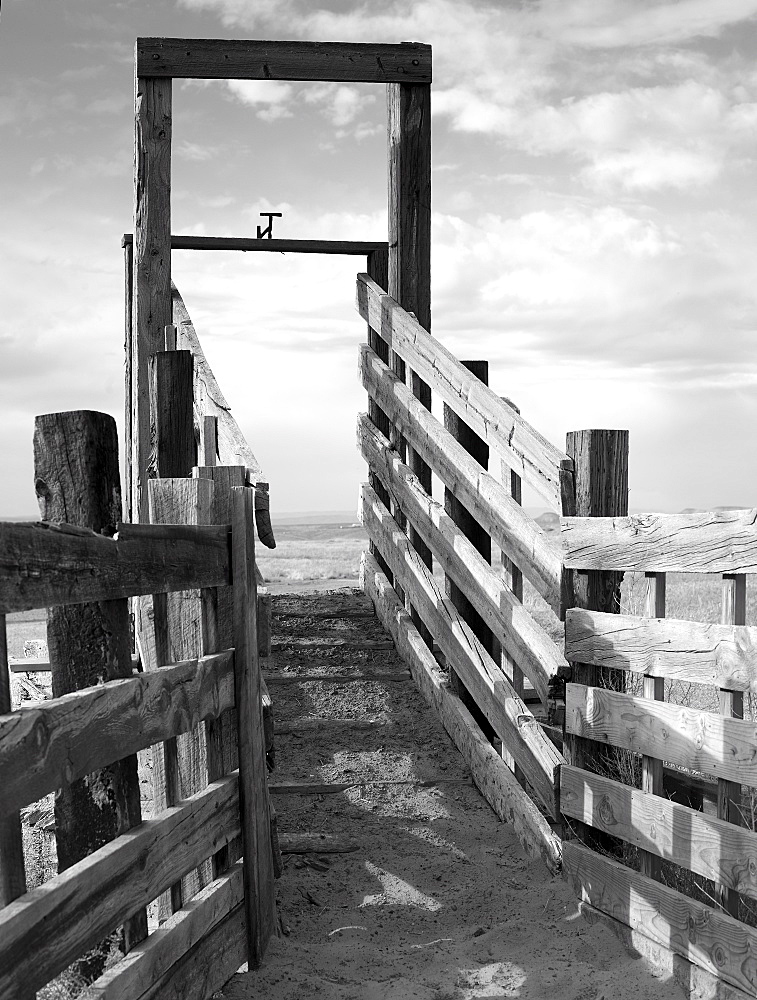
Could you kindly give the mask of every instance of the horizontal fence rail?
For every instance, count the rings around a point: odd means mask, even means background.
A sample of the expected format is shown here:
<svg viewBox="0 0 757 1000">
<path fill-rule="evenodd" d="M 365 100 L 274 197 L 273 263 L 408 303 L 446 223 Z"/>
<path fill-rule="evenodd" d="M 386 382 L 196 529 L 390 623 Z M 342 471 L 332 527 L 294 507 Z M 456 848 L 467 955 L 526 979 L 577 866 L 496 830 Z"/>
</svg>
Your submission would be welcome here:
<svg viewBox="0 0 757 1000">
<path fill-rule="evenodd" d="M 559 513 L 572 508 L 573 462 L 557 449 L 463 365 L 367 275 L 360 274 L 357 286 L 357 305 L 359 313 L 389 346 L 490 447 L 494 450 Z"/>
<path fill-rule="evenodd" d="M 188 528 L 181 525 L 120 525 L 117 539 L 108 538 L 88 530 L 65 524 L 0 522 L 0 614 L 42 607 L 115 599 L 201 587 L 215 587 L 231 584 L 229 526 L 207 526 Z"/>
<path fill-rule="evenodd" d="M 565 566 L 572 569 L 593 570 L 751 574 L 757 572 L 757 508 L 687 514 L 643 514 L 620 518 L 563 518 L 561 528 Z"/>
<path fill-rule="evenodd" d="M 723 689 L 757 692 L 757 627 L 749 626 L 708 624 L 686 620 L 645 618 L 571 609 L 566 614 L 566 657 L 579 662 L 674 680 L 710 685 Z"/>
<path fill-rule="evenodd" d="M 188 235 L 171 235 L 171 250 L 214 250 L 252 252 L 302 253 L 365 256 L 377 251 L 387 250 L 387 242 L 318 240 L 236 237 L 219 237 Z M 122 247 L 133 245 L 133 234 L 123 234 Z"/>
</svg>

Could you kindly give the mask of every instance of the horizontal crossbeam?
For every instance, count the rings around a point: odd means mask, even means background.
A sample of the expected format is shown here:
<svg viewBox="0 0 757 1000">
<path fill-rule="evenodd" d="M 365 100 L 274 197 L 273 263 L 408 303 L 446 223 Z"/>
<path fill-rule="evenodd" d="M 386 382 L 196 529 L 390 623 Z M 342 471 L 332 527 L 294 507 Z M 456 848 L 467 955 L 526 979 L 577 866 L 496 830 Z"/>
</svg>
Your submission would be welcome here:
<svg viewBox="0 0 757 1000">
<path fill-rule="evenodd" d="M 171 235 L 171 248 L 175 250 L 201 250 L 248 251 L 334 254 L 364 256 L 379 250 L 387 250 L 388 246 L 387 242 L 281 239 L 262 239 L 243 237 L 218 237 Z M 133 233 L 123 234 L 121 247 L 133 245 Z"/>
<path fill-rule="evenodd" d="M 424 84 L 431 84 L 431 46 L 419 43 L 377 44 L 333 42 L 158 38 L 138 38 L 136 42 L 137 77 L 194 78 Z"/>
</svg>

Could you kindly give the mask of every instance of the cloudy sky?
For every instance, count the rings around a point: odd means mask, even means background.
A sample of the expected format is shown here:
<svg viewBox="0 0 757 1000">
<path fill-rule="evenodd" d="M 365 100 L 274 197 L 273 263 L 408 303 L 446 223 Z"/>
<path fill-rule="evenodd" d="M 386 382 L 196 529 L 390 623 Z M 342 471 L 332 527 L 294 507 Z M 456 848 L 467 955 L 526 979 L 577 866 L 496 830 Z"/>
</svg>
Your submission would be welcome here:
<svg viewBox="0 0 757 1000">
<path fill-rule="evenodd" d="M 121 416 L 123 408 L 123 269 L 120 237 L 132 224 L 133 50 L 137 35 L 369 41 L 422 41 L 433 45 L 433 332 L 460 357 L 489 358 L 493 389 L 516 400 L 526 417 L 559 446 L 570 429 L 625 426 L 631 433 L 631 508 L 672 511 L 688 506 L 757 505 L 754 440 L 757 433 L 757 69 L 757 0 L 389 0 L 381 5 L 339 0 L 65 0 L 4 0 L 0 22 L 0 448 L 3 464 L 0 517 L 35 513 L 31 451 L 34 414 L 90 407 Z M 364 468 L 354 446 L 355 414 L 367 406 L 356 377 L 357 346 L 365 332 L 352 307 L 359 258 L 174 252 L 173 271 L 220 384 L 269 478 L 275 512 L 353 509 Z M 263 210 L 282 211 L 274 235 L 289 238 L 386 239 L 385 107 L 383 87 L 276 83 L 176 82 L 174 90 L 173 232 L 252 236 Z"/>
</svg>

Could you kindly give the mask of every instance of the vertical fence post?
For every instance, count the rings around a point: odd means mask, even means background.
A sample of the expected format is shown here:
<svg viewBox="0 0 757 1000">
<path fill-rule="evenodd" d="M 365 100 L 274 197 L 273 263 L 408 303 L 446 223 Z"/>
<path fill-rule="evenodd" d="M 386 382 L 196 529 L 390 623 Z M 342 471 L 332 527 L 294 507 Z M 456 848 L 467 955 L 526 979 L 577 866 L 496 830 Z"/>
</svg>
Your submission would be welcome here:
<svg viewBox="0 0 757 1000">
<path fill-rule="evenodd" d="M 602 517 L 625 516 L 628 511 L 628 430 L 591 429 L 567 433 L 566 453 L 574 461 L 575 489 L 575 515 L 583 517 Z M 622 573 L 594 571 L 576 571 L 571 574 L 574 605 L 584 609 L 616 613 L 620 611 L 620 588 Z M 569 764 L 589 770 L 607 770 L 608 759 L 607 750 L 592 741 L 565 732 L 564 753 Z M 572 673 L 572 681 L 591 686 L 606 686 L 619 690 L 617 671 L 574 662 Z M 578 824 L 579 836 L 587 836 L 582 824 Z"/>
<path fill-rule="evenodd" d="M 132 451 L 132 513 L 134 521 L 146 522 L 148 518 L 147 482 L 150 445 L 150 416 L 148 385 L 148 359 L 163 347 L 164 327 L 172 320 L 171 277 L 171 204 L 172 78 L 137 78 L 135 90 L 135 176 L 134 180 L 133 295 L 134 299 L 133 322 L 134 353 L 132 363 L 131 423 L 133 436 Z"/>
<path fill-rule="evenodd" d="M 234 643 L 233 622 L 233 595 L 232 586 L 201 590 L 202 626 L 202 653 L 208 654 L 232 647 Z M 207 781 L 214 781 L 238 767 L 237 722 L 235 710 L 231 708 L 218 717 L 205 723 L 205 733 L 207 752 Z M 210 524 L 230 524 L 232 519 L 232 489 L 244 487 L 246 472 L 245 466 L 212 466 L 199 466 L 192 471 L 195 478 L 213 481 L 213 499 Z M 213 859 L 214 878 L 242 855 L 241 842 L 237 839 L 221 849 Z"/>
<path fill-rule="evenodd" d="M 26 892 L 26 884 L 21 825 L 19 811 L 0 817 L 0 907 L 5 906 Z M 6 617 L 3 613 L 0 617 L 0 714 L 8 714 L 11 710 L 11 695 L 7 648 Z"/>
<path fill-rule="evenodd" d="M 414 314 L 419 323 L 430 333 L 431 327 L 430 255 L 431 231 L 431 125 L 430 84 L 387 84 L 387 100 L 389 219 L 388 291 L 405 310 Z M 431 493 L 431 469 L 412 449 L 407 462 L 427 493 Z M 431 388 L 415 373 L 411 371 L 410 382 L 413 393 L 427 409 L 431 409 Z M 413 546 L 427 567 L 432 567 L 432 553 L 412 527 L 409 535 Z M 407 381 L 406 364 L 393 353 L 392 368 L 402 381 Z M 411 609 L 413 620 L 427 644 L 432 645 L 431 635 L 415 611 Z M 398 449 L 404 462 L 406 456 L 406 446 L 401 440 Z M 403 517 L 397 520 L 404 531 L 406 525 Z"/>
<path fill-rule="evenodd" d="M 79 525 L 112 536 L 122 515 L 116 422 L 110 415 L 91 411 L 74 411 L 38 416 L 35 421 L 34 444 L 35 486 L 43 519 Z M 57 697 L 108 680 L 132 676 L 129 611 L 127 598 L 50 608 L 46 618 L 53 696 Z M 59 872 L 65 870 L 117 836 L 141 822 L 140 794 L 136 755 L 132 755 L 84 779 L 72 782 L 57 794 L 55 805 L 56 833 Z M 142 910 L 124 924 L 124 945 L 127 950 L 147 935 L 146 912 Z M 106 957 L 104 952 L 87 959 L 86 976 L 101 974 Z"/>
<path fill-rule="evenodd" d="M 664 618 L 666 613 L 666 575 L 662 573 L 645 573 L 645 602 L 644 613 L 646 617 Z M 663 760 L 642 755 L 641 789 L 647 792 L 658 795 L 663 795 Z M 664 678 L 644 675 L 642 681 L 642 697 L 660 701 L 664 700 Z M 659 881 L 661 866 L 659 857 L 647 851 L 640 850 L 641 872 L 651 878 Z"/>
<path fill-rule="evenodd" d="M 124 502 L 124 521 L 133 522 L 132 476 L 133 460 L 133 411 L 132 402 L 134 390 L 134 376 L 133 372 L 134 354 L 133 321 L 133 240 L 123 236 L 122 245 L 124 253 L 124 286 L 125 312 L 124 316 L 125 338 L 125 377 L 124 422 L 125 433 L 124 448 L 124 468 L 126 472 Z"/>
<path fill-rule="evenodd" d="M 445 488 L 444 495 L 445 510 L 486 561 L 491 564 L 491 538 L 480 524 L 454 495 L 452 490 Z M 465 449 L 485 470 L 489 467 L 489 447 L 448 405 L 444 403 L 443 414 L 444 426 Z M 450 578 L 445 577 L 446 592 L 461 616 L 470 626 L 489 654 L 494 656 L 494 635 L 464 593 Z M 455 690 L 480 723 L 485 733 L 490 733 L 491 729 L 460 680 L 451 669 L 449 678 Z M 488 386 L 488 361 L 462 361 L 463 365 L 479 380 Z"/>
<path fill-rule="evenodd" d="M 248 955 L 249 968 L 259 968 L 268 942 L 276 928 L 276 915 L 273 861 L 261 697 L 261 684 L 256 621 L 256 592 L 254 522 L 254 489 L 236 488 L 232 490 L 233 621 L 235 656 L 235 695 L 239 754 L 239 789 L 243 847 Z"/>
<path fill-rule="evenodd" d="M 727 574 L 723 576 L 721 622 L 730 625 L 746 625 L 746 576 L 742 574 Z M 745 825 L 742 811 L 742 796 L 740 783 L 718 778 L 718 818 L 740 825 Z M 719 693 L 721 714 L 729 718 L 744 719 L 743 692 L 721 689 Z M 719 885 L 718 889 L 721 908 L 734 917 L 738 917 L 739 909 L 739 891 Z"/>
</svg>

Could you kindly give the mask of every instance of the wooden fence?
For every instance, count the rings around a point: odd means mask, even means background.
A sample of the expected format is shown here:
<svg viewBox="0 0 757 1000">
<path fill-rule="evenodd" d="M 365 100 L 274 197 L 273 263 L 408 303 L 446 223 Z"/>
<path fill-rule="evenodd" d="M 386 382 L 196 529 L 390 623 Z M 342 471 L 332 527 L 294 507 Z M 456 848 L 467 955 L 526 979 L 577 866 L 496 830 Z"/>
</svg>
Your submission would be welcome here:
<svg viewBox="0 0 757 1000">
<path fill-rule="evenodd" d="M 276 922 L 256 625 L 253 490 L 242 488 L 233 490 L 231 526 L 121 525 L 115 539 L 69 525 L 43 524 L 0 524 L 1 676 L 8 678 L 4 616 L 10 612 L 86 602 L 110 602 L 128 633 L 127 598 L 155 594 L 155 608 L 166 607 L 157 597 L 200 587 L 209 607 L 218 588 L 234 587 L 234 647 L 90 688 L 11 712 L 6 687 L 0 718 L 0 856 L 6 905 L 0 911 L 0 997 L 27 997 L 37 991 L 108 934 L 142 914 L 146 906 L 241 834 L 244 860 L 214 872 L 215 878 L 192 899 L 177 906 L 172 916 L 146 937 L 144 919 L 134 947 L 91 987 L 88 995 L 115 998 L 161 996 L 204 997 L 220 987 L 246 959 L 257 965 Z M 239 770 L 218 776 L 199 792 L 170 804 L 151 818 L 140 822 L 138 791 L 136 820 L 111 842 L 37 888 L 26 892 L 19 809 L 115 761 L 131 761 L 136 778 L 136 753 L 153 745 L 153 756 L 202 721 L 208 730 L 229 709 L 235 710 L 240 738 Z"/>
<path fill-rule="evenodd" d="M 485 385 L 486 364 L 458 361 L 368 275 L 359 275 L 356 307 L 369 326 L 368 344 L 360 349 L 360 376 L 369 396 L 369 413 L 358 418 L 358 441 L 371 475 L 361 494 L 362 519 L 372 544 L 363 561 L 363 583 L 424 692 L 472 768 L 477 783 L 494 808 L 513 825 L 523 845 L 573 881 L 586 913 L 627 931 L 648 955 L 662 950 L 674 960 L 676 976 L 697 995 L 757 994 L 757 933 L 747 903 L 757 897 L 757 842 L 741 785 L 757 787 L 755 722 L 743 720 L 743 692 L 757 693 L 757 628 L 745 626 L 746 574 L 757 572 L 757 510 L 681 515 L 627 516 L 627 433 L 588 430 L 569 435 L 563 455 Z M 665 620 L 666 572 L 723 574 L 722 625 Z M 521 604 L 523 577 L 567 624 L 564 653 Z M 720 714 L 665 702 L 664 685 L 674 679 L 718 689 Z M 519 506 L 521 483 L 528 483 L 561 518 L 561 537 L 547 535 Z M 625 571 L 646 574 L 646 618 L 620 614 L 620 582 Z M 534 716 L 524 698 L 527 688 L 543 705 L 560 694 L 566 678 L 564 739 Z M 422 379 L 444 403 L 443 423 L 413 392 L 414 379 Z M 411 472 L 410 459 L 416 455 L 445 486 L 445 504 L 431 497 L 431 479 Z M 492 565 L 492 540 L 502 553 L 502 566 Z M 703 896 L 703 879 L 711 880 L 709 903 Z M 623 769 L 609 747 L 627 755 Z"/>
</svg>

